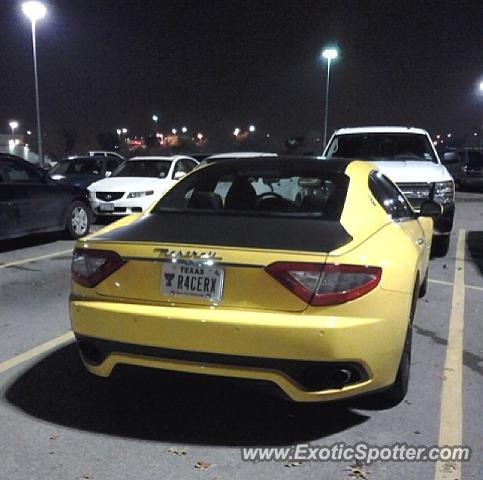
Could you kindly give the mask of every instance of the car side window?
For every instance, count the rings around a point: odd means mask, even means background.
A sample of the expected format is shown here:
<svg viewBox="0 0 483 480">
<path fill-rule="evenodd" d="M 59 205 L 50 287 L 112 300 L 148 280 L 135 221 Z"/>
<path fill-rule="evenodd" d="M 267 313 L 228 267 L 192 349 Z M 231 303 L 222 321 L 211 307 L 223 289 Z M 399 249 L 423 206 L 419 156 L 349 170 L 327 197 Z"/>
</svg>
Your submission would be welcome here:
<svg viewBox="0 0 483 480">
<path fill-rule="evenodd" d="M 113 172 L 117 167 L 119 164 L 119 162 L 117 160 L 111 159 L 107 161 L 106 170 L 107 171 Z"/>
<path fill-rule="evenodd" d="M 407 200 L 392 182 L 385 176 L 379 172 L 373 171 L 369 177 L 369 188 L 376 199 L 381 205 L 386 212 L 390 215 L 393 220 L 399 220 L 411 218 L 414 218 L 414 213 Z"/>
<path fill-rule="evenodd" d="M 196 163 L 191 161 L 187 159 L 181 159 L 176 162 L 176 163 L 175 167 L 173 171 L 173 179 L 177 172 L 181 172 L 188 173 L 196 166 Z"/>
<path fill-rule="evenodd" d="M 2 163 L 3 170 L 6 177 L 5 181 L 9 183 L 42 183 L 42 177 L 35 169 L 23 164 L 24 163 L 10 161 L 6 161 Z"/>
</svg>

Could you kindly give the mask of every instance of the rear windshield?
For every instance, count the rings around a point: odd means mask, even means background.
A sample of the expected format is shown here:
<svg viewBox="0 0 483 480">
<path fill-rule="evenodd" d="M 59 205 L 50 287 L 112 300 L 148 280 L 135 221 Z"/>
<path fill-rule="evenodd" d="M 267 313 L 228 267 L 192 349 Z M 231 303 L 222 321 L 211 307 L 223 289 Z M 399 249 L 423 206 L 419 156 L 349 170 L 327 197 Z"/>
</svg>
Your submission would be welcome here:
<svg viewBox="0 0 483 480">
<path fill-rule="evenodd" d="M 127 161 L 122 164 L 113 172 L 112 177 L 142 177 L 167 178 L 172 161 L 163 160 L 130 160 L 132 161 Z"/>
<path fill-rule="evenodd" d="M 60 162 L 55 166 L 51 169 L 50 174 L 64 175 L 68 174 L 91 175 L 98 175 L 101 173 L 103 160 L 98 158 L 80 158 L 78 159 L 64 160 Z"/>
<path fill-rule="evenodd" d="M 320 168 L 310 170 L 297 168 L 292 165 L 287 167 L 272 167 L 241 168 L 238 162 L 236 168 L 230 166 L 231 161 L 224 161 L 195 171 L 182 180 L 159 201 L 153 212 L 173 211 L 219 215 L 272 216 L 315 218 L 338 221 L 341 215 L 345 200 L 349 180 L 344 174 L 321 172 Z"/>
<path fill-rule="evenodd" d="M 352 158 L 373 161 L 383 160 L 404 161 L 432 161 L 438 163 L 428 138 L 424 135 L 420 134 L 390 133 L 362 133 L 360 134 L 347 134 L 335 136 L 329 146 L 327 151 L 326 158 Z"/>
</svg>

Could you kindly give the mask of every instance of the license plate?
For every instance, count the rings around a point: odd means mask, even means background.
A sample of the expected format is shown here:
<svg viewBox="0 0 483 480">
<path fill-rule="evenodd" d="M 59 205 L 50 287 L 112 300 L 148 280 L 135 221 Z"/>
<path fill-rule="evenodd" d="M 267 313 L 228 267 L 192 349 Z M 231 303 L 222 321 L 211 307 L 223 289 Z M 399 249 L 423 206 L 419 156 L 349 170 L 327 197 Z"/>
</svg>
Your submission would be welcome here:
<svg viewBox="0 0 483 480">
<path fill-rule="evenodd" d="M 218 266 L 208 266 L 201 263 L 189 262 L 163 263 L 161 283 L 161 292 L 166 295 L 186 296 L 206 298 L 212 301 L 220 301 L 222 297 L 223 289 L 224 270 Z"/>
<path fill-rule="evenodd" d="M 99 210 L 102 211 L 113 212 L 114 210 L 114 204 L 112 203 L 106 203 L 104 204 L 100 204 L 99 206 Z"/>
</svg>

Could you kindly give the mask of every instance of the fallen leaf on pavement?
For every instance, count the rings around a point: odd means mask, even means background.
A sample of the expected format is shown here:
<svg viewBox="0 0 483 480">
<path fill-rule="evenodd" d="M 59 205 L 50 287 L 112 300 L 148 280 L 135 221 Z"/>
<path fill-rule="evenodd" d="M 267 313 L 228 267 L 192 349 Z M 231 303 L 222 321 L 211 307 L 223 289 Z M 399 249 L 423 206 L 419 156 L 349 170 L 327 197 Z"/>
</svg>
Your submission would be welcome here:
<svg viewBox="0 0 483 480">
<path fill-rule="evenodd" d="M 211 465 L 210 463 L 204 460 L 201 460 L 196 463 L 194 467 L 201 470 L 208 469 Z"/>
<path fill-rule="evenodd" d="M 185 449 L 178 447 L 172 447 L 168 449 L 168 452 L 171 453 L 175 454 L 179 456 L 184 456 L 188 453 L 187 452 Z"/>
<path fill-rule="evenodd" d="M 349 466 L 346 470 L 350 471 L 348 477 L 352 479 L 367 480 L 370 473 L 371 472 L 367 471 L 364 465 L 358 462 L 356 464 Z"/>
</svg>

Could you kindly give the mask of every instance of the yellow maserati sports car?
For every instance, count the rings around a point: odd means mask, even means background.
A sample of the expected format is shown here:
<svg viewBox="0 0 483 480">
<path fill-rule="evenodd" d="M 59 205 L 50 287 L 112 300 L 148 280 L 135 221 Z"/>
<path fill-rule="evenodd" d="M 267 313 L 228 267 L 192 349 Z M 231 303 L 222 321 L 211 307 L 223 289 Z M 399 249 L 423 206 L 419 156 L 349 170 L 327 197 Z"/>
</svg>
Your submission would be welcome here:
<svg viewBox="0 0 483 480">
<path fill-rule="evenodd" d="M 84 364 L 91 373 L 107 378 L 119 363 L 195 373 L 243 378 L 273 382 L 294 401 L 317 401 L 334 400 L 377 391 L 392 405 L 402 400 L 407 392 L 410 366 L 412 325 L 417 299 L 426 289 L 433 220 L 442 211 L 439 204 L 427 200 L 416 214 L 398 189 L 369 162 L 276 157 L 222 160 L 190 172 L 154 204 L 147 213 L 131 215 L 76 243 L 72 264 L 71 323 Z"/>
</svg>

